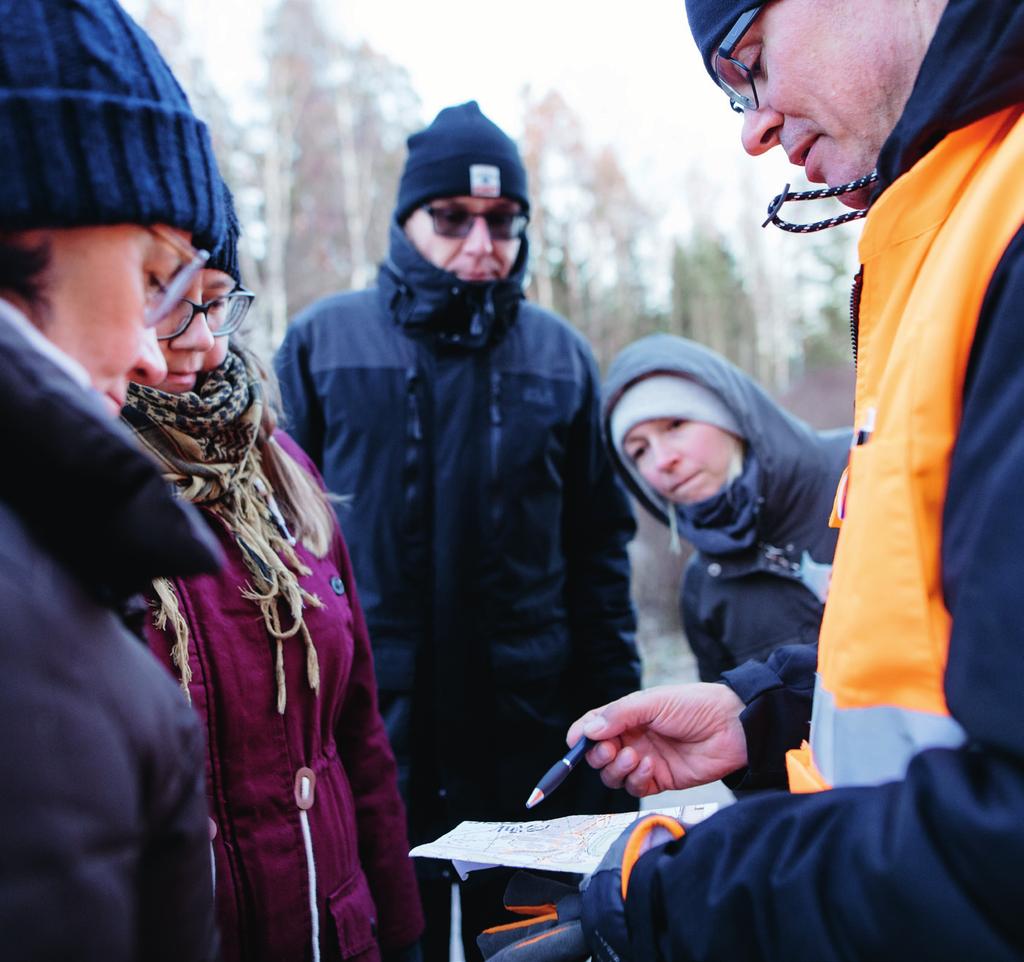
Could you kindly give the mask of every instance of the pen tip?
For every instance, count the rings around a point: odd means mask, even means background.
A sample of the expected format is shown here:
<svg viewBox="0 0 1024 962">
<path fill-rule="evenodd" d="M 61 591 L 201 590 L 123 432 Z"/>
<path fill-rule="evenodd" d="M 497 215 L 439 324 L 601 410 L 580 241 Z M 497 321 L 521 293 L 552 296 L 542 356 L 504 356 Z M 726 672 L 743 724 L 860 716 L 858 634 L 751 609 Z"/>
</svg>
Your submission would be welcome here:
<svg viewBox="0 0 1024 962">
<path fill-rule="evenodd" d="M 538 788 L 534 788 L 526 803 L 526 808 L 531 809 L 541 801 L 544 797 L 544 793 Z"/>
</svg>

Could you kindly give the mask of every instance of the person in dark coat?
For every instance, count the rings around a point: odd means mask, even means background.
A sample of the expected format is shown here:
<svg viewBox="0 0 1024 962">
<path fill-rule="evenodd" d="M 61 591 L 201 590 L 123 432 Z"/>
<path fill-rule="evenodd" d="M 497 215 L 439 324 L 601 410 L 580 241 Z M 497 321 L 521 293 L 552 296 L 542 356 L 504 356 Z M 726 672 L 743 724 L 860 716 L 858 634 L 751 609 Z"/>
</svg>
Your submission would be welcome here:
<svg viewBox="0 0 1024 962">
<path fill-rule="evenodd" d="M 612 362 L 604 384 L 603 421 L 606 439 L 619 474 L 641 505 L 670 529 L 673 547 L 682 536 L 697 548 L 686 567 L 679 604 L 686 635 L 696 657 L 701 680 L 712 681 L 748 659 L 764 657 L 780 645 L 816 642 L 830 575 L 837 532 L 827 525 L 836 488 L 847 460 L 851 431 L 817 432 L 781 408 L 757 384 L 723 357 L 689 339 L 658 333 L 629 344 Z"/>
<path fill-rule="evenodd" d="M 328 489 L 351 500 L 338 511 L 352 554 L 374 649 L 381 706 L 399 765 L 413 845 L 433 839 L 464 819 L 522 819 L 526 800 L 539 776 L 563 753 L 565 725 L 600 692 L 624 694 L 640 683 L 626 549 L 634 525 L 600 438 L 599 375 L 588 344 L 563 319 L 523 300 L 529 202 L 525 171 L 514 143 L 470 102 L 443 110 L 430 126 L 411 137 L 390 236 L 390 251 L 374 288 L 332 296 L 312 306 L 292 323 L 276 360 L 290 431 L 324 474 Z M 448 959 L 450 885 L 448 867 L 424 860 L 417 864 L 428 922 L 428 957 Z M 635 806 L 581 771 L 534 814 L 546 817 Z M 503 884 L 476 873 L 460 888 L 467 958 L 479 958 L 474 938 L 499 905 Z"/>
<path fill-rule="evenodd" d="M 414 961 L 422 921 L 392 752 L 377 708 L 372 655 L 345 545 L 315 468 L 277 424 L 266 377 L 253 356 L 229 342 L 247 314 L 253 295 L 241 287 L 236 246 L 238 226 L 233 218 L 230 233 L 174 313 L 156 329 L 168 374 L 158 386 L 131 385 L 123 416 L 182 498 L 198 506 L 227 559 L 218 575 L 157 579 L 151 592 L 147 635 L 154 654 L 179 678 L 207 733 L 207 787 L 223 962 L 294 960 Z"/>
<path fill-rule="evenodd" d="M 218 174 L 207 135 L 153 44 L 113 0 L 21 0 L 4 5 L 0 47 L 0 404 L 5 469 L 0 474 L 0 638 L 4 680 L 0 688 L 0 938 L 4 957 L 21 960 L 205 960 L 217 957 L 202 776 L 202 735 L 191 710 L 139 637 L 143 610 L 137 594 L 157 575 L 192 575 L 215 570 L 221 553 L 194 511 L 171 498 L 157 469 L 113 419 L 124 398 L 128 374 L 154 384 L 167 373 L 148 325 L 159 322 L 206 256 L 191 245 L 211 246 L 224 229 Z"/>
</svg>

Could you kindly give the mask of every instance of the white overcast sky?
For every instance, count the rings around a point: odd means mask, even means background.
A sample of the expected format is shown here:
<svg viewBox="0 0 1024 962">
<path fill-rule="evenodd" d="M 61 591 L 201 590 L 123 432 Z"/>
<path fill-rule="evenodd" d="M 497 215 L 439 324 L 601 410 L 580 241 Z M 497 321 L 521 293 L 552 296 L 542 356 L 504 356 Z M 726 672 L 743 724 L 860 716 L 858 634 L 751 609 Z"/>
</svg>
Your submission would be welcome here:
<svg viewBox="0 0 1024 962">
<path fill-rule="evenodd" d="M 592 148 L 612 145 L 641 200 L 659 215 L 666 236 L 687 230 L 695 182 L 713 213 L 730 226 L 741 215 L 758 224 L 772 195 L 795 174 L 782 156 L 754 160 L 743 155 L 739 145 L 739 119 L 704 71 L 686 24 L 683 0 L 520 0 L 505 4 L 468 0 L 324 0 L 323 7 L 343 37 L 362 40 L 407 69 L 423 104 L 423 121 L 429 121 L 441 107 L 476 98 L 486 113 L 514 137 L 521 132 L 521 91 L 527 85 L 538 95 L 556 89 L 580 118 L 585 136 Z M 262 63 L 263 19 L 269 0 L 179 0 L 198 53 L 202 54 L 215 83 L 243 119 L 255 101 Z M 147 0 L 122 0 L 136 14 Z"/>
</svg>

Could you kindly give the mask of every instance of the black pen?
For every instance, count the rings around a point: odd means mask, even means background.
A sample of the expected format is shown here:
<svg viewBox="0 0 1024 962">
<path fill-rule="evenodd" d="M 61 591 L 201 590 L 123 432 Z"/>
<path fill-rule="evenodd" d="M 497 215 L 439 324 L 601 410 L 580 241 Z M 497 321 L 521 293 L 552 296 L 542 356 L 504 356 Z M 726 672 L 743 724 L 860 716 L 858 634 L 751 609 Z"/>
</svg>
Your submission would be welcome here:
<svg viewBox="0 0 1024 962">
<path fill-rule="evenodd" d="M 593 744 L 589 738 L 581 737 L 558 762 L 553 765 L 541 779 L 531 793 L 526 803 L 527 809 L 531 809 L 554 791 L 566 778 Z"/>
</svg>

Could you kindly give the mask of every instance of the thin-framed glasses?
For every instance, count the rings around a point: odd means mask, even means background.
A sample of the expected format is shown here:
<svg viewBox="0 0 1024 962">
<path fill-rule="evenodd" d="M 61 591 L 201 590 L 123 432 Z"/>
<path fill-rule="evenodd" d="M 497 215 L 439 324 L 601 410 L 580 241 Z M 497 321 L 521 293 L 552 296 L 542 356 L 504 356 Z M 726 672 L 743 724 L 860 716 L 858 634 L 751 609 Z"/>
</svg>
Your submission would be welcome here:
<svg viewBox="0 0 1024 962">
<path fill-rule="evenodd" d="M 247 315 L 255 295 L 250 291 L 240 287 L 228 294 L 219 296 L 201 304 L 181 297 L 175 306 L 156 326 L 156 340 L 172 340 L 183 335 L 189 327 L 196 315 L 204 315 L 209 332 L 215 337 L 224 337 L 238 330 Z"/>
<path fill-rule="evenodd" d="M 713 61 L 717 84 L 729 95 L 731 108 L 738 112 L 758 109 L 759 103 L 754 77 L 758 64 L 748 65 L 734 57 L 734 53 L 752 24 L 762 11 L 763 4 L 742 13 L 719 46 Z"/>
<path fill-rule="evenodd" d="M 464 238 L 469 235 L 477 218 L 483 218 L 487 226 L 490 236 L 494 240 L 515 240 L 522 237 L 529 219 L 528 215 L 519 211 L 493 210 L 482 213 L 475 213 L 461 207 L 437 207 L 426 205 L 424 209 L 432 219 L 434 231 L 437 235 L 448 238 Z"/>
<path fill-rule="evenodd" d="M 144 325 L 151 328 L 160 324 L 182 299 L 183 295 L 190 287 L 210 256 L 209 251 L 196 249 L 160 225 L 150 225 L 146 229 L 161 241 L 171 246 L 182 259 L 182 263 L 168 284 L 164 285 L 153 279 L 157 290 L 148 296 L 144 312 Z"/>
</svg>

